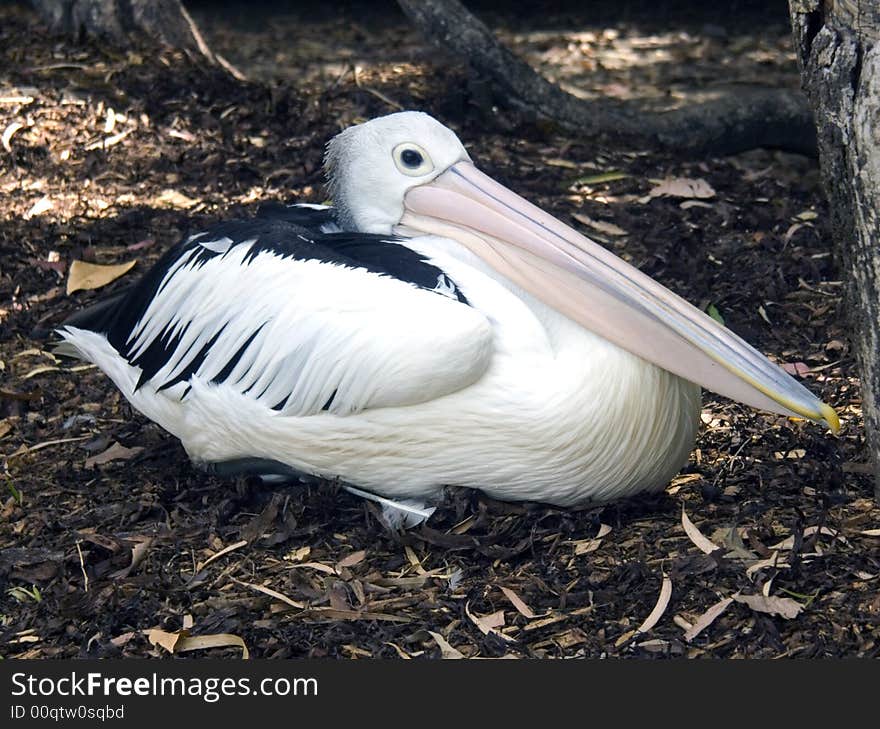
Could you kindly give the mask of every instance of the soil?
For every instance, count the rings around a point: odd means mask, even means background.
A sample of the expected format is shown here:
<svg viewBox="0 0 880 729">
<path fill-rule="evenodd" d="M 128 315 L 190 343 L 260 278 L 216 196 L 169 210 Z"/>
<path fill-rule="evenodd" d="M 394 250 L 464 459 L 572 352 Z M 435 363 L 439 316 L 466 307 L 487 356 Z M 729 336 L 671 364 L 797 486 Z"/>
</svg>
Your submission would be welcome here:
<svg viewBox="0 0 880 729">
<path fill-rule="evenodd" d="M 480 83 L 422 41 L 393 6 L 351 2 L 253 11 L 253 4 L 191 4 L 210 44 L 250 78 L 243 82 L 170 51 L 141 45 L 125 51 L 46 35 L 29 11 L 15 4 L 0 5 L 0 233 L 0 655 L 5 657 L 228 656 L 291 657 L 819 657 L 880 655 L 880 519 L 865 458 L 857 372 L 848 338 L 843 290 L 814 159 L 759 150 L 732 157 L 696 160 L 645 149 L 613 148 L 522 119 Z M 817 425 L 752 410 L 705 393 L 702 432 L 689 464 L 662 494 L 573 511 L 493 501 L 475 493 L 455 492 L 425 526 L 400 534 L 385 530 L 371 505 L 326 483 L 285 486 L 213 478 L 192 467 L 177 441 L 133 411 L 99 370 L 56 360 L 49 351 L 53 327 L 82 307 L 128 283 L 180 237 L 222 217 L 247 216 L 264 200 L 322 202 L 322 146 L 335 130 L 400 107 L 426 109 L 455 129 L 485 171 L 605 244 L 775 357 L 836 408 L 843 426 L 836 438 Z M 619 3 L 555 4 L 514 18 L 474 5 L 507 40 L 549 75 L 585 93 L 644 99 L 648 106 L 730 82 L 797 85 L 797 71 L 789 46 L 784 3 L 740 3 L 725 27 L 687 11 L 686 3 Z M 65 293 L 70 266 L 76 260 L 107 264 L 138 260 L 134 270 L 99 290 Z M 682 197 L 649 194 L 662 180 L 704 181 Z M 194 638 L 214 635 L 222 647 L 204 648 Z"/>
</svg>

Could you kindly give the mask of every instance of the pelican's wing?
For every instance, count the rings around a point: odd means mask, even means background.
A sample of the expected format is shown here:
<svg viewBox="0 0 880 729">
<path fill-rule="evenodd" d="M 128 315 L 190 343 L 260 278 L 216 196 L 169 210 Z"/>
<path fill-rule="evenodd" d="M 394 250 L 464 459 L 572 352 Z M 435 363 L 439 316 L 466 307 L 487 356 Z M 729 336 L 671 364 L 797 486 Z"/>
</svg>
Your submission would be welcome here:
<svg viewBox="0 0 880 729">
<path fill-rule="evenodd" d="M 144 389 L 185 403 L 193 379 L 231 389 L 283 415 L 300 416 L 328 412 L 344 415 L 370 408 L 411 405 L 446 395 L 474 383 L 487 368 L 492 350 L 491 326 L 483 314 L 471 307 L 457 285 L 440 269 L 400 241 L 379 236 L 345 233 L 319 234 L 278 217 L 260 216 L 251 220 L 226 223 L 192 236 L 167 253 L 139 284 L 105 304 L 77 316 L 59 330 L 67 345 L 114 375 L 89 349 L 98 333 L 137 375 L 127 377 L 132 393 Z"/>
</svg>

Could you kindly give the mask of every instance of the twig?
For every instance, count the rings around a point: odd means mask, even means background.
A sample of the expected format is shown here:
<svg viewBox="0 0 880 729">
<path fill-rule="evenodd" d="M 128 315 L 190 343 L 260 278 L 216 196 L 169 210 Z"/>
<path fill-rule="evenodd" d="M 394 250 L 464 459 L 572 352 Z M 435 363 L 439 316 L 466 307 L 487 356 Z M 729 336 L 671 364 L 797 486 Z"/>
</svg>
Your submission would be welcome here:
<svg viewBox="0 0 880 729">
<path fill-rule="evenodd" d="M 356 65 L 354 68 L 354 78 L 356 86 L 360 89 L 365 91 L 378 98 L 393 108 L 397 109 L 399 111 L 403 111 L 404 107 L 381 92 L 375 89 L 361 84 L 359 78 L 359 69 Z"/>
<path fill-rule="evenodd" d="M 81 548 L 81 540 L 77 540 L 76 545 L 77 550 L 79 558 L 79 562 L 84 579 L 84 589 L 87 593 L 89 589 L 89 579 L 86 571 L 84 565 L 84 560 Z"/>
</svg>

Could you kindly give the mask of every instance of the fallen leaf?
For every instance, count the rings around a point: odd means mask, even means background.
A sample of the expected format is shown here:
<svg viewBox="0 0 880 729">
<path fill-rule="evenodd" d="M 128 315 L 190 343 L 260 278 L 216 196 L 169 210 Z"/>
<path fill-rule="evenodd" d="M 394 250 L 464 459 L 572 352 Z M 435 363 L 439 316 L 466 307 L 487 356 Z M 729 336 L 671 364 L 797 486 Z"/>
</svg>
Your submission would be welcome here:
<svg viewBox="0 0 880 729">
<path fill-rule="evenodd" d="M 217 559 L 227 554 L 248 544 L 247 540 L 240 540 L 221 549 L 215 553 L 209 556 L 205 562 L 200 562 L 196 567 L 196 575 L 211 563 Z"/>
<path fill-rule="evenodd" d="M 573 212 L 572 217 L 583 224 L 609 236 L 619 237 L 628 235 L 628 231 L 612 223 L 593 219 L 585 215 Z"/>
<path fill-rule="evenodd" d="M 348 555 L 338 562 L 336 566 L 337 571 L 343 568 L 351 567 L 357 565 L 365 559 L 366 554 L 366 550 L 360 550 Z"/>
<path fill-rule="evenodd" d="M 661 588 L 657 601 L 652 611 L 640 626 L 636 630 L 637 633 L 645 633 L 652 629 L 657 623 L 665 612 L 669 604 L 672 594 L 672 584 L 671 580 L 668 576 L 664 576 L 662 581 Z"/>
<path fill-rule="evenodd" d="M 12 153 L 11 142 L 12 138 L 17 132 L 25 127 L 25 125 L 18 121 L 14 121 L 7 126 L 0 137 L 0 143 L 5 151 Z"/>
<path fill-rule="evenodd" d="M 748 605 L 753 611 L 777 615 L 785 619 L 793 619 L 805 608 L 802 604 L 791 598 L 769 597 L 762 595 L 740 595 L 738 593 L 731 598 L 736 602 Z"/>
<path fill-rule="evenodd" d="M 282 602 L 294 608 L 300 609 L 304 609 L 306 605 L 290 598 L 281 593 L 262 585 L 241 581 L 235 578 L 229 578 L 236 583 L 266 595 Z"/>
<path fill-rule="evenodd" d="M 783 241 L 786 243 L 789 243 L 797 232 L 802 229 L 807 228 L 813 228 L 812 224 L 806 223 L 795 223 L 790 225 L 783 237 Z"/>
<path fill-rule="evenodd" d="M 815 535 L 817 532 L 823 535 L 832 537 L 844 543 L 847 543 L 846 538 L 837 531 L 829 527 L 821 527 L 814 525 L 805 528 L 802 535 L 804 539 Z M 769 547 L 770 550 L 792 549 L 794 545 L 795 540 L 794 536 L 790 536 L 785 539 Z"/>
<path fill-rule="evenodd" d="M 180 632 L 171 633 L 160 629 L 152 629 L 144 631 L 149 641 L 153 645 L 158 645 L 166 649 L 168 652 L 173 653 L 177 644 L 182 637 Z"/>
<path fill-rule="evenodd" d="M 685 532 L 694 545 L 706 554 L 710 554 L 720 547 L 704 536 L 696 526 L 691 521 L 683 507 L 682 512 L 681 522 Z"/>
<path fill-rule="evenodd" d="M 127 578 L 136 567 L 141 563 L 148 552 L 153 542 L 153 538 L 149 537 L 141 537 L 136 542 L 132 548 L 132 556 L 130 566 L 111 574 L 110 577 L 114 579 L 122 579 Z"/>
<path fill-rule="evenodd" d="M 789 374 L 798 377 L 802 377 L 810 372 L 811 368 L 804 362 L 797 362 L 789 363 L 780 363 L 780 367 Z"/>
<path fill-rule="evenodd" d="M 180 653 L 211 648 L 230 647 L 240 647 L 242 650 L 242 659 L 249 659 L 249 652 L 242 638 L 236 635 L 223 633 L 225 634 L 218 634 L 181 637 L 176 646 L 176 652 Z"/>
<path fill-rule="evenodd" d="M 155 244 L 155 239 L 151 238 L 147 238 L 132 244 L 126 246 L 126 250 L 133 251 L 142 250 L 150 247 Z"/>
<path fill-rule="evenodd" d="M 310 568 L 328 574 L 336 575 L 337 573 L 335 568 L 321 563 L 313 562 L 305 562 L 293 565 L 290 568 Z"/>
<path fill-rule="evenodd" d="M 465 657 L 462 653 L 450 645 L 442 635 L 433 631 L 427 631 L 436 642 L 441 651 L 441 658 L 446 659 L 464 659 Z"/>
<path fill-rule="evenodd" d="M 91 151 L 99 149 L 106 149 L 116 145 L 132 133 L 133 129 L 126 129 L 114 135 L 97 140 L 84 146 L 84 151 Z"/>
<path fill-rule="evenodd" d="M 115 441 L 109 448 L 98 454 L 87 459 L 84 464 L 86 468 L 91 468 L 97 465 L 101 465 L 116 460 L 128 460 L 144 450 L 143 447 L 137 446 L 130 448 L 123 446 Z"/>
<path fill-rule="evenodd" d="M 498 636 L 507 641 L 513 642 L 514 639 L 500 632 L 498 629 L 506 624 L 503 609 L 485 616 L 481 616 L 471 612 L 468 601 L 465 605 L 465 612 L 467 616 L 478 628 L 484 635 L 493 634 Z"/>
<path fill-rule="evenodd" d="M 30 379 L 38 375 L 47 373 L 52 372 L 59 371 L 59 368 L 54 366 L 48 365 L 43 365 L 45 366 L 40 366 L 30 371 L 21 378 L 24 379 Z"/>
<path fill-rule="evenodd" d="M 165 189 L 157 196 L 153 198 L 152 202 L 159 207 L 169 207 L 181 209 L 188 209 L 200 202 L 198 199 L 191 198 L 180 192 L 172 189 Z"/>
<path fill-rule="evenodd" d="M 529 619 L 537 617 L 535 613 L 531 609 L 512 589 L 503 586 L 499 586 L 500 589 L 520 614 Z"/>
<path fill-rule="evenodd" d="M 590 185 L 604 183 L 627 178 L 629 175 L 620 171 L 614 170 L 604 172 L 578 178 L 571 184 L 576 185 Z"/>
<path fill-rule="evenodd" d="M 684 634 L 685 641 L 692 642 L 699 634 L 713 623 L 727 608 L 733 602 L 733 598 L 727 597 L 714 604 L 703 613 Z"/>
<path fill-rule="evenodd" d="M 158 645 L 173 654 L 203 649 L 234 646 L 242 648 L 242 659 L 249 659 L 249 652 L 243 640 L 238 636 L 230 634 L 218 634 L 194 636 L 189 636 L 187 628 L 173 633 L 158 629 L 151 629 L 144 632 L 152 645 Z"/>
<path fill-rule="evenodd" d="M 707 199 L 715 197 L 716 192 L 706 180 L 702 179 L 678 178 L 666 178 L 649 191 L 648 198 L 664 196 L 694 199 Z"/>
<path fill-rule="evenodd" d="M 723 326 L 725 324 L 724 320 L 718 309 L 714 304 L 710 303 L 706 308 L 706 312 L 709 316 Z"/>
<path fill-rule="evenodd" d="M 569 169 L 577 169 L 578 165 L 568 160 L 560 158 L 547 158 L 542 161 L 549 166 L 564 168 Z"/>
<path fill-rule="evenodd" d="M 47 197 L 43 197 L 32 206 L 25 214 L 25 218 L 29 219 L 42 214 L 52 209 L 55 204 Z"/>
<path fill-rule="evenodd" d="M 597 550 L 601 545 L 603 539 L 597 538 L 587 540 L 582 540 L 575 543 L 575 556 L 581 556 Z"/>
<path fill-rule="evenodd" d="M 282 558 L 287 561 L 292 561 L 299 562 L 308 557 L 311 552 L 311 546 L 303 546 L 291 551 Z"/>
<path fill-rule="evenodd" d="M 122 647 L 132 640 L 138 633 L 132 632 L 126 632 L 109 640 L 111 644 L 117 647 Z"/>
<path fill-rule="evenodd" d="M 754 573 L 765 568 L 787 569 L 791 566 L 787 562 L 779 559 L 779 551 L 773 551 L 772 555 L 766 559 L 757 561 L 749 566 L 746 571 L 747 577 L 751 578 Z"/>
<path fill-rule="evenodd" d="M 89 263 L 75 259 L 71 264 L 66 289 L 68 295 L 79 290 L 93 290 L 105 286 L 119 278 L 133 268 L 137 264 L 137 259 L 125 263 L 112 265 L 102 265 Z"/>
<path fill-rule="evenodd" d="M 679 204 L 679 207 L 684 210 L 696 207 L 710 209 L 714 209 L 714 205 L 709 203 L 704 202 L 697 200 L 686 200 Z"/>
</svg>

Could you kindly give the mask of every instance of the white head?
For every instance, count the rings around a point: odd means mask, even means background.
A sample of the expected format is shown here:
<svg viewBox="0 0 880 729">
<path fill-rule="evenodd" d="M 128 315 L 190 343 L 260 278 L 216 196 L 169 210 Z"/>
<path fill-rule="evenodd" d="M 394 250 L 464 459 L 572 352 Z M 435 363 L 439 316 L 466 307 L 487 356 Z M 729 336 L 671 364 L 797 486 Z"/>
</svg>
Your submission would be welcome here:
<svg viewBox="0 0 880 729">
<path fill-rule="evenodd" d="M 377 118 L 345 129 L 328 143 L 324 163 L 329 189 L 336 208 L 338 221 L 344 229 L 388 235 L 404 214 L 404 195 L 412 188 L 431 181 L 457 162 L 470 159 L 464 147 L 454 132 L 423 112 L 405 111 Z"/>
</svg>

